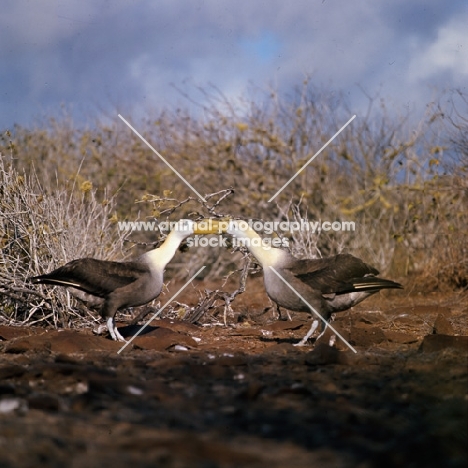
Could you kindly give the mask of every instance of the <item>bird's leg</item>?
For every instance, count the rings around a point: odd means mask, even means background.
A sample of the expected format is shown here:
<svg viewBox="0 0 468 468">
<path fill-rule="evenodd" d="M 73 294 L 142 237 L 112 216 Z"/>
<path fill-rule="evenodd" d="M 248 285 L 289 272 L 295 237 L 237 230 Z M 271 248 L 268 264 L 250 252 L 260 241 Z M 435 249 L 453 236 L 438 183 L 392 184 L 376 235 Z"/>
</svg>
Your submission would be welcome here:
<svg viewBox="0 0 468 468">
<path fill-rule="evenodd" d="M 337 335 L 334 334 L 330 335 L 328 343 L 330 347 L 333 347 L 336 341 L 336 336 Z M 316 342 L 318 342 L 320 338 L 324 335 L 328 327 L 327 324 L 324 327 L 323 331 L 320 333 L 316 340 Z"/>
<path fill-rule="evenodd" d="M 309 338 L 310 338 L 317 328 L 319 324 L 319 320 L 318 319 L 314 319 L 309 330 L 305 336 L 297 343 L 292 346 L 302 346 L 306 345 Z"/>
<path fill-rule="evenodd" d="M 126 342 L 126 341 L 119 332 L 116 326 L 115 325 L 114 318 L 110 316 L 107 320 L 107 327 L 110 334 L 113 340 L 116 341 Z"/>
<path fill-rule="evenodd" d="M 275 302 L 271 301 L 273 302 L 276 314 L 277 315 L 276 320 L 281 320 L 281 311 L 279 305 Z"/>
<path fill-rule="evenodd" d="M 279 305 L 275 302 L 274 301 L 274 306 L 276 310 L 277 316 L 277 320 L 284 320 L 282 316 L 281 310 Z M 292 321 L 292 319 L 288 310 L 286 310 L 286 313 L 289 321 Z"/>
<path fill-rule="evenodd" d="M 323 336 L 326 331 L 328 327 L 328 323 L 323 323 L 323 327 L 321 332 L 316 339 L 316 342 Z"/>
</svg>

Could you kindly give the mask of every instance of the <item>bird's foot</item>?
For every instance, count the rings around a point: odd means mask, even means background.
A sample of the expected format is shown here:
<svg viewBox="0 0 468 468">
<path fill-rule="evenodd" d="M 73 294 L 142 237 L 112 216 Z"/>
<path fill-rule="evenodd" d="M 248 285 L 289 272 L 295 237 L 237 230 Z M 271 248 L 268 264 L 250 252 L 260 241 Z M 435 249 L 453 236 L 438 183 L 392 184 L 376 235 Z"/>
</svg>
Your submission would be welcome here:
<svg viewBox="0 0 468 468">
<path fill-rule="evenodd" d="M 102 335 L 107 328 L 107 324 L 100 324 L 92 330 L 94 334 L 98 335 Z"/>
<path fill-rule="evenodd" d="M 306 335 L 302 338 L 302 340 L 295 344 L 293 345 L 296 346 L 304 346 L 306 345 L 309 338 L 310 338 L 317 328 L 319 324 L 319 321 L 314 319 L 309 330 Z"/>
<path fill-rule="evenodd" d="M 113 339 L 120 342 L 127 343 L 127 340 L 119 333 L 117 329 L 115 329 L 115 335 L 117 335 Z"/>
<path fill-rule="evenodd" d="M 297 343 L 293 344 L 293 346 L 298 347 L 306 346 L 307 344 L 308 338 L 305 337 L 302 339 Z"/>
<path fill-rule="evenodd" d="M 111 336 L 114 341 L 127 342 L 120 333 L 115 325 L 115 323 L 113 317 L 109 317 L 107 320 L 107 327 L 109 332 Z"/>
</svg>

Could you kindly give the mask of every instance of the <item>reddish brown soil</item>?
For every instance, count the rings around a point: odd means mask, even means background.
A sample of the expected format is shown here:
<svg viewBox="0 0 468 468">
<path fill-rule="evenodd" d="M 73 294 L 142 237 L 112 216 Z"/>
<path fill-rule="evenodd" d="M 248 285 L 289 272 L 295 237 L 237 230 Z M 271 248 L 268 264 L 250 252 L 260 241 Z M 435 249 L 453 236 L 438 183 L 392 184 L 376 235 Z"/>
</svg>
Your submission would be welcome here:
<svg viewBox="0 0 468 468">
<path fill-rule="evenodd" d="M 168 320 L 156 321 L 122 353 L 117 353 L 122 345 L 86 330 L 53 330 L 0 326 L 0 467 L 66 466 L 77 467 L 125 466 L 180 467 L 438 467 L 467 467 L 467 416 L 468 294 L 406 296 L 402 293 L 381 294 L 368 300 L 349 313 L 338 314 L 333 324 L 358 351 L 356 355 L 339 341 L 333 349 L 324 342 L 298 348 L 293 346 L 306 332 L 311 322 L 304 314 L 293 314 L 293 321 L 275 321 L 261 285 L 254 281 L 233 307 L 237 316 L 228 318 L 233 325 L 204 327 Z M 120 322 L 120 331 L 131 335 L 133 329 Z"/>
</svg>

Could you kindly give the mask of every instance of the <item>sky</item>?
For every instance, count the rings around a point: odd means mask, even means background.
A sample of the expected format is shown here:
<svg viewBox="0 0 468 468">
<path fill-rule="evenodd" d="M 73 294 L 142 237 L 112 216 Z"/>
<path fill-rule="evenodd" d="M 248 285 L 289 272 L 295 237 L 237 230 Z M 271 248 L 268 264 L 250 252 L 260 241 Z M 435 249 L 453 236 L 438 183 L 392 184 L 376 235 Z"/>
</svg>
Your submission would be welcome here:
<svg viewBox="0 0 468 468">
<path fill-rule="evenodd" d="M 129 118 L 150 109 L 161 110 L 191 106 L 184 94 L 192 96 L 198 88 L 216 87 L 226 98 L 235 100 L 257 89 L 289 93 L 307 77 L 318 87 L 342 93 L 354 113 L 364 112 L 370 96 L 378 96 L 397 112 L 408 110 L 418 115 L 443 91 L 457 89 L 465 93 L 468 80 L 468 2 L 464 0 L 280 0 L 30 0 L 0 0 L 0 132 L 15 125 L 30 126 L 48 115 L 59 115 L 63 106 L 85 125 L 90 116 L 117 116 L 116 109 Z M 264 99 L 269 93 L 258 93 L 259 99 Z"/>
</svg>

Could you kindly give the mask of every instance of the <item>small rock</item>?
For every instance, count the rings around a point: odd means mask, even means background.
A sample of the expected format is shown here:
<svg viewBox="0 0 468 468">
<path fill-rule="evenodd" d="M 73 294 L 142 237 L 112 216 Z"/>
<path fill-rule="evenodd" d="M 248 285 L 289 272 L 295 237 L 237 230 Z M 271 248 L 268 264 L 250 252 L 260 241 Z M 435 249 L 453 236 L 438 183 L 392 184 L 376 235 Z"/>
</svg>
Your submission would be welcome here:
<svg viewBox="0 0 468 468">
<path fill-rule="evenodd" d="M 179 345 L 175 345 L 173 348 L 174 351 L 188 351 L 189 349 L 185 346 Z"/>
<path fill-rule="evenodd" d="M 196 348 L 198 343 L 189 336 L 182 333 L 176 332 L 167 328 L 161 327 L 160 328 L 156 328 L 149 333 L 142 336 L 138 336 L 134 341 L 135 346 L 141 349 L 164 351 L 172 347 L 179 346 L 187 348 Z"/>
<path fill-rule="evenodd" d="M 0 400 L 0 414 L 8 414 L 16 411 L 17 410 L 24 409 L 26 405 L 25 404 L 24 400 L 23 400 L 19 398 L 7 397 L 9 398 L 4 398 Z"/>
<path fill-rule="evenodd" d="M 372 345 L 381 343 L 387 341 L 387 339 L 384 333 L 381 328 L 377 327 L 363 326 L 357 327 L 352 327 L 350 334 L 350 340 L 349 340 L 352 345 L 366 347 Z"/>
<path fill-rule="evenodd" d="M 263 327 L 264 330 L 271 331 L 277 331 L 294 330 L 300 328 L 307 325 L 308 324 L 302 321 L 295 320 L 293 321 L 278 321 L 270 324 Z"/>
<path fill-rule="evenodd" d="M 431 335 L 426 335 L 419 349 L 422 352 L 436 352 L 441 351 L 447 348 L 451 348 L 465 352 L 468 352 L 468 336 L 457 336 L 437 334 Z"/>
<path fill-rule="evenodd" d="M 394 317 L 393 320 L 394 323 L 399 325 L 403 324 L 413 325 L 416 323 L 420 323 L 420 324 L 424 323 L 421 319 L 421 318 L 415 315 L 404 314 L 400 314 L 400 315 Z"/>
<path fill-rule="evenodd" d="M 127 390 L 128 394 L 135 395 L 140 395 L 144 394 L 144 390 L 142 388 L 134 386 L 135 385 L 129 385 L 127 388 Z"/>
<path fill-rule="evenodd" d="M 384 333 L 386 337 L 390 342 L 402 344 L 407 344 L 414 343 L 418 341 L 417 337 L 412 335 L 400 332 L 390 331 L 388 331 Z"/>
<path fill-rule="evenodd" d="M 353 320 L 355 323 L 374 324 L 378 323 L 383 321 L 384 319 L 383 313 L 380 311 L 370 311 L 366 313 L 354 314 L 353 316 Z"/>
<path fill-rule="evenodd" d="M 88 383 L 86 382 L 78 382 L 68 386 L 64 388 L 64 393 L 70 394 L 74 394 L 79 395 L 87 393 L 89 389 L 88 387 Z"/>
<path fill-rule="evenodd" d="M 439 313 L 434 323 L 433 329 L 433 333 L 436 334 L 448 335 L 452 335 L 454 334 L 454 330 L 452 325 L 443 315 Z"/>
</svg>

